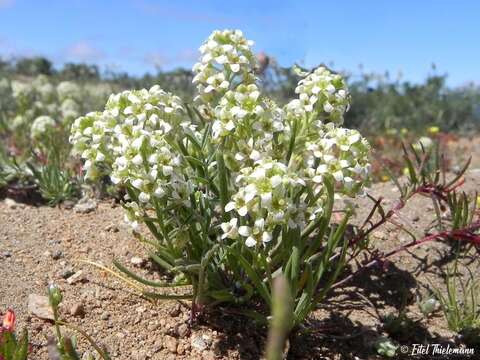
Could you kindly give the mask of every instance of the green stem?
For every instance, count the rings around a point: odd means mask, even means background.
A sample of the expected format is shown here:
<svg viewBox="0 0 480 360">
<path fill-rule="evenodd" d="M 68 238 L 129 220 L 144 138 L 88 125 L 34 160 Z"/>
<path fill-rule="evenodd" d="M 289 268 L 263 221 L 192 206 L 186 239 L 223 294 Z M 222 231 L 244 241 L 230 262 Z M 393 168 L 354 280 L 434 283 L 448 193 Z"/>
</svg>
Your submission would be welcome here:
<svg viewBox="0 0 480 360">
<path fill-rule="evenodd" d="M 111 359 L 107 352 L 106 352 L 98 346 L 94 340 L 86 332 L 79 328 L 66 322 L 62 321 L 58 321 L 58 324 L 65 326 L 79 333 L 87 339 L 87 340 L 94 348 L 104 360 L 111 360 Z"/>
<path fill-rule="evenodd" d="M 225 211 L 225 207 L 228 201 L 228 191 L 227 174 L 227 170 L 225 166 L 222 150 L 221 146 L 217 151 L 216 155 L 216 159 L 218 168 L 219 188 L 220 192 L 220 199 L 222 210 L 222 215 L 224 222 L 227 217 Z"/>
</svg>

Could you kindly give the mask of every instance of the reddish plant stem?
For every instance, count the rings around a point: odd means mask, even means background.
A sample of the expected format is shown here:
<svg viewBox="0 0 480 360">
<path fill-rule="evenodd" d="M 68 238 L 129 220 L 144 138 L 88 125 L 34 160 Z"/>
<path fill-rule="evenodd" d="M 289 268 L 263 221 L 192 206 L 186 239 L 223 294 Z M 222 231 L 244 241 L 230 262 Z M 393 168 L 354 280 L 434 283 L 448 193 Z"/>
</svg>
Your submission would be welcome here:
<svg viewBox="0 0 480 360">
<path fill-rule="evenodd" d="M 401 252 L 434 240 L 437 240 L 447 238 L 451 238 L 459 241 L 464 240 L 468 241 L 476 245 L 480 245 L 480 235 L 474 234 L 474 231 L 480 229 L 480 219 L 467 228 L 458 230 L 444 231 L 427 236 L 417 241 L 413 241 L 405 245 L 396 248 L 387 253 L 372 259 L 356 271 L 340 281 L 334 284 L 331 288 L 335 288 L 343 285 L 360 273 L 376 265 Z"/>
</svg>

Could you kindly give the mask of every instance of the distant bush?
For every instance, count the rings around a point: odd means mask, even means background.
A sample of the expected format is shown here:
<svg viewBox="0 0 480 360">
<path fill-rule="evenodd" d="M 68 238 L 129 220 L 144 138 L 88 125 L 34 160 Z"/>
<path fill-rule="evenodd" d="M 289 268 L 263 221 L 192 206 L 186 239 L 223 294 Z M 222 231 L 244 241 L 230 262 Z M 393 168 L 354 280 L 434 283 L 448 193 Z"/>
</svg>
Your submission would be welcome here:
<svg viewBox="0 0 480 360">
<path fill-rule="evenodd" d="M 480 123 L 480 86 L 472 84 L 453 88 L 446 85 L 447 75 L 438 75 L 433 72 L 422 83 L 413 83 L 392 78 L 387 74 L 363 73 L 358 76 L 345 74 L 354 101 L 350 110 L 345 114 L 345 122 L 348 127 L 358 128 L 368 135 L 403 128 L 417 131 L 435 125 L 445 132 L 462 132 L 478 130 Z M 187 101 L 192 99 L 194 92 L 192 81 L 194 75 L 191 70 L 180 68 L 168 71 L 159 71 L 154 74 L 147 73 L 142 76 L 133 76 L 127 73 L 108 71 L 101 73 L 96 65 L 77 63 L 67 63 L 60 69 L 55 69 L 49 60 L 41 57 L 19 59 L 15 61 L 0 60 L 0 74 L 8 77 L 49 75 L 56 81 L 66 80 L 103 82 L 115 86 L 116 90 L 149 88 L 157 84 L 167 91 L 177 94 Z M 300 78 L 294 67 L 280 67 L 274 59 L 263 54 L 258 54 L 257 76 L 260 80 L 259 84 L 264 93 L 282 105 L 295 96 L 295 87 Z"/>
</svg>

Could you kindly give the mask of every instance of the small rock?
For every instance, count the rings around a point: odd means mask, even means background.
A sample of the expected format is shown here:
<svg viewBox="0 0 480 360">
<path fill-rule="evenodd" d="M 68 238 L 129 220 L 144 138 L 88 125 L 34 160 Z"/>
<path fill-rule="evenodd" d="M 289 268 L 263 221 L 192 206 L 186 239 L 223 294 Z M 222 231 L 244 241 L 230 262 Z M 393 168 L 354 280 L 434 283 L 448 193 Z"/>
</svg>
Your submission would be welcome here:
<svg viewBox="0 0 480 360">
<path fill-rule="evenodd" d="M 63 255 L 62 251 L 58 250 L 54 252 L 53 253 L 51 256 L 53 260 L 57 260 L 63 257 Z"/>
<path fill-rule="evenodd" d="M 420 219 L 421 218 L 417 215 L 415 215 L 412 219 L 413 222 L 418 222 Z"/>
<path fill-rule="evenodd" d="M 376 238 L 382 240 L 380 239 L 385 239 L 387 238 L 386 234 L 380 231 L 377 231 L 373 232 L 372 236 Z"/>
<path fill-rule="evenodd" d="M 34 294 L 30 294 L 28 298 L 28 309 L 31 314 L 39 318 L 47 320 L 54 320 L 53 311 L 50 306 L 48 297 Z"/>
<path fill-rule="evenodd" d="M 26 206 L 23 204 L 17 203 L 16 201 L 10 198 L 6 198 L 4 201 L 6 205 L 9 209 L 23 208 Z"/>
<path fill-rule="evenodd" d="M 178 342 L 176 338 L 170 336 L 166 336 L 164 339 L 164 346 L 172 353 L 176 353 L 178 344 Z"/>
<path fill-rule="evenodd" d="M 187 325 L 185 324 L 180 324 L 180 325 L 176 327 L 176 331 L 177 335 L 181 338 L 183 338 L 187 336 L 189 332 L 189 329 Z"/>
<path fill-rule="evenodd" d="M 132 257 L 130 261 L 133 265 L 140 267 L 145 264 L 145 260 L 139 257 Z"/>
<path fill-rule="evenodd" d="M 69 200 L 65 200 L 62 205 L 63 208 L 67 210 L 71 210 L 75 205 L 75 203 L 73 201 Z"/>
<path fill-rule="evenodd" d="M 48 250 L 46 250 L 43 254 L 44 257 L 51 257 L 52 255 L 50 251 Z"/>
<path fill-rule="evenodd" d="M 108 320 L 110 318 L 110 314 L 106 313 L 102 313 L 102 315 L 100 317 L 101 320 Z"/>
<path fill-rule="evenodd" d="M 201 336 L 197 336 L 191 340 L 191 347 L 201 351 L 207 349 L 207 345 L 203 338 Z"/>
<path fill-rule="evenodd" d="M 203 334 L 202 337 L 202 338 L 205 342 L 208 345 L 206 346 L 210 346 L 211 345 L 213 341 L 211 336 L 207 334 Z"/>
<path fill-rule="evenodd" d="M 179 343 L 177 347 L 177 354 L 182 355 L 185 353 L 185 348 L 183 344 L 181 343 Z"/>
<path fill-rule="evenodd" d="M 74 274 L 67 279 L 67 282 L 71 285 L 81 282 L 87 281 L 86 280 L 86 278 L 83 273 L 82 270 L 80 270 Z"/>
<path fill-rule="evenodd" d="M 73 208 L 73 209 L 76 213 L 80 213 L 84 214 L 89 213 L 93 211 L 97 208 L 97 204 L 95 200 L 88 198 L 82 198 Z"/>
<path fill-rule="evenodd" d="M 5 258 L 10 258 L 12 255 L 12 253 L 8 251 L 5 251 L 1 253 L 1 256 Z"/>
<path fill-rule="evenodd" d="M 69 311 L 72 316 L 74 316 L 83 317 L 85 314 L 84 307 L 82 303 L 76 303 L 74 304 L 73 304 Z"/>
<path fill-rule="evenodd" d="M 178 303 L 169 313 L 170 316 L 173 317 L 178 317 L 181 313 L 181 307 Z"/>
<path fill-rule="evenodd" d="M 59 276 L 64 279 L 68 279 L 69 278 L 76 273 L 71 269 L 67 268 L 68 269 L 62 269 L 64 270 L 60 271 Z"/>
<path fill-rule="evenodd" d="M 110 224 L 105 227 L 105 231 L 110 232 L 115 232 L 115 233 L 119 231 L 118 225 L 117 227 L 115 224 Z"/>
<path fill-rule="evenodd" d="M 213 351 L 204 351 L 202 354 L 202 360 L 215 360 L 215 355 Z"/>
</svg>

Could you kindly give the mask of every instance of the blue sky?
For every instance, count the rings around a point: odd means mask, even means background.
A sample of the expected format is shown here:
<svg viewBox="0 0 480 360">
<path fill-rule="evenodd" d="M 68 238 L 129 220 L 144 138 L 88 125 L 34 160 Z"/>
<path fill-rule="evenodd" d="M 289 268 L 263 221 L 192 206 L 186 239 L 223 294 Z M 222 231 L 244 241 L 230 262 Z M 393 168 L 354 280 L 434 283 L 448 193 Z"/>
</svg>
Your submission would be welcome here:
<svg viewBox="0 0 480 360">
<path fill-rule="evenodd" d="M 102 69 L 109 68 L 139 74 L 154 70 L 157 65 L 166 70 L 179 66 L 190 67 L 197 57 L 197 48 L 213 29 L 241 28 L 249 39 L 255 40 L 255 50 L 265 52 L 273 56 L 283 65 L 290 65 L 296 62 L 310 67 L 323 62 L 333 65 L 334 69 L 358 73 L 360 64 L 368 71 L 382 72 L 387 70 L 394 76 L 401 71 L 405 80 L 422 81 L 431 70 L 431 64 L 436 63 L 438 73 L 448 73 L 450 85 L 462 85 L 469 81 L 480 83 L 480 2 L 474 0 L 440 1 L 429 0 L 417 1 L 346 0 L 342 1 L 272 1 L 227 1 L 93 0 L 0 0 L 0 56 L 42 55 L 51 58 L 59 66 L 66 61 L 82 61 L 99 64 Z"/>
</svg>

